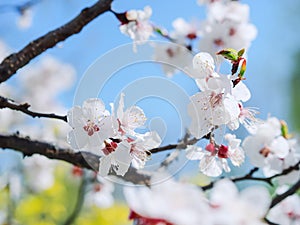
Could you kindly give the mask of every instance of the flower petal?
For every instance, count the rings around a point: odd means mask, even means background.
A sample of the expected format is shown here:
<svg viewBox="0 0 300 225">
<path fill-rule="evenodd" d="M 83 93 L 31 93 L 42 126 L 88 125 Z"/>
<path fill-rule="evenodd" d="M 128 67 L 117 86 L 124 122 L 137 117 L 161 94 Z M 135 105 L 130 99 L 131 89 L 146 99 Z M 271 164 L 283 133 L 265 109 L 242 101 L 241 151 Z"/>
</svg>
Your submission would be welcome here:
<svg viewBox="0 0 300 225">
<path fill-rule="evenodd" d="M 80 127 L 83 126 L 84 122 L 83 121 L 83 117 L 84 119 L 83 113 L 81 107 L 77 106 L 74 106 L 73 108 L 68 111 L 67 115 L 67 119 L 70 126 L 74 128 L 76 127 Z"/>
<path fill-rule="evenodd" d="M 200 160 L 204 157 L 205 153 L 202 150 L 202 148 L 192 145 L 188 145 L 186 149 L 186 157 L 190 160 Z"/>
<path fill-rule="evenodd" d="M 81 149 L 85 147 L 87 145 L 88 139 L 87 133 L 82 129 L 84 128 L 77 128 L 70 131 L 67 138 L 68 142 L 72 147 L 72 148 L 77 149 Z"/>
<path fill-rule="evenodd" d="M 104 156 L 99 159 L 99 175 L 105 177 L 103 176 L 107 176 L 111 167 L 111 157 L 113 156 L 109 155 L 106 155 L 108 156 Z"/>
</svg>

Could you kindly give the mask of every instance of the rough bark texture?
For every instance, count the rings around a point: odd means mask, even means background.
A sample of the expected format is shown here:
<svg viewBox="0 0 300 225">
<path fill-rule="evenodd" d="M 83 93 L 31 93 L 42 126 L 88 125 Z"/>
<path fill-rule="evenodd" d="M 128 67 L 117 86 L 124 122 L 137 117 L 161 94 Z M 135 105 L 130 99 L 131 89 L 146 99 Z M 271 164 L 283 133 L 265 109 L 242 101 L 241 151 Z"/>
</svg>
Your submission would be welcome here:
<svg viewBox="0 0 300 225">
<path fill-rule="evenodd" d="M 31 140 L 30 138 L 22 137 L 15 135 L 0 135 L 0 148 L 5 149 L 12 149 L 21 152 L 26 156 L 30 156 L 34 154 L 38 154 L 43 155 L 51 159 L 56 159 L 65 161 L 77 166 L 84 168 L 93 170 L 98 172 L 99 164 L 99 156 L 88 152 L 75 152 L 71 149 L 61 148 L 49 143 L 39 141 Z M 133 183 L 140 184 L 144 184 L 148 185 L 150 180 L 150 176 L 146 172 L 138 171 L 131 167 L 122 179 Z"/>
</svg>

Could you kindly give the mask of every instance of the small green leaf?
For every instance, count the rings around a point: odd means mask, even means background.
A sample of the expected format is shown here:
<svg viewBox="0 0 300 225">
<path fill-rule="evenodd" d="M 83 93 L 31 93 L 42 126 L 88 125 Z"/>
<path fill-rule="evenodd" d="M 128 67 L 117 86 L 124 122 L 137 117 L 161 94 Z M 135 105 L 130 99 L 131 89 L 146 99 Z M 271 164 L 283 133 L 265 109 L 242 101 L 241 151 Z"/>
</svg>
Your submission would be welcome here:
<svg viewBox="0 0 300 225">
<path fill-rule="evenodd" d="M 285 121 L 282 120 L 280 121 L 281 125 L 281 134 L 283 137 L 287 139 L 291 137 L 291 136 L 288 131 L 288 127 Z"/>
<path fill-rule="evenodd" d="M 243 49 L 242 49 L 238 52 L 238 56 L 239 58 L 242 57 L 245 51 L 244 47 Z"/>
<path fill-rule="evenodd" d="M 224 58 L 235 62 L 236 61 L 238 60 L 239 56 L 237 51 L 233 49 L 229 48 L 227 49 L 225 49 L 218 52 L 217 55 L 222 55 Z"/>
</svg>

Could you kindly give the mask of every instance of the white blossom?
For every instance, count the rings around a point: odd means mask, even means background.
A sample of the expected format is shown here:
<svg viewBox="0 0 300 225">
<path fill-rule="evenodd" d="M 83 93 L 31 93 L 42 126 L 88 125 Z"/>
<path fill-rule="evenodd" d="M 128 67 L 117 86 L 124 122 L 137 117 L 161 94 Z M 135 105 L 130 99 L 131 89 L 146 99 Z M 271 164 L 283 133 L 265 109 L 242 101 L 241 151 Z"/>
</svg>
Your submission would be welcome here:
<svg viewBox="0 0 300 225">
<path fill-rule="evenodd" d="M 180 44 L 184 44 L 186 39 L 193 40 L 197 38 L 198 32 L 198 25 L 196 21 L 190 22 L 185 21 L 183 18 L 178 18 L 173 21 L 172 25 L 175 31 L 171 32 L 170 36 L 176 43 Z"/>
<path fill-rule="evenodd" d="M 82 107 L 74 106 L 68 113 L 68 123 L 73 129 L 69 132 L 68 137 L 68 141 L 74 149 L 82 149 L 84 148 L 93 151 L 98 154 L 101 154 L 101 147 L 105 139 L 109 138 L 114 136 L 115 132 L 114 133 L 112 118 L 107 110 L 105 110 L 105 105 L 100 99 L 92 98 L 85 101 L 84 102 Z"/>
<path fill-rule="evenodd" d="M 190 97 L 191 102 L 188 106 L 188 112 L 192 119 L 190 130 L 191 134 L 198 138 L 199 138 L 211 132 L 214 127 L 222 125 L 225 125 L 231 121 L 237 119 L 240 113 L 240 110 L 237 101 L 230 94 L 226 94 L 222 92 L 217 92 L 208 90 L 196 94 Z"/>
<path fill-rule="evenodd" d="M 238 225 L 242 224 L 249 225 L 259 225 L 264 224 L 263 219 L 267 211 L 271 201 L 268 191 L 266 188 L 259 186 L 255 186 L 247 188 L 243 190 L 239 193 L 237 188 L 234 183 L 227 179 L 223 179 L 216 183 L 211 191 L 210 196 L 210 204 L 212 208 L 212 212 L 214 216 L 214 224 L 231 225 Z"/>
<path fill-rule="evenodd" d="M 157 62 L 161 62 L 161 64 L 163 71 L 167 76 L 167 77 L 171 77 L 177 72 L 181 69 L 185 69 L 190 67 L 192 55 L 188 49 L 187 48 L 180 45 L 175 44 L 171 44 L 167 43 L 169 44 L 154 44 L 154 60 Z"/>
<path fill-rule="evenodd" d="M 128 21 L 128 23 L 122 24 L 120 27 L 120 31 L 125 34 L 129 36 L 134 42 L 134 45 L 138 44 L 142 44 L 149 39 L 153 32 L 153 28 L 149 21 L 149 17 L 150 18 L 152 14 L 152 10 L 150 6 L 146 6 L 143 10 L 131 10 L 127 12 L 126 13 L 126 17 Z M 134 51 L 136 51 L 136 46 L 134 46 Z"/>
<path fill-rule="evenodd" d="M 179 183 L 170 179 L 168 180 L 151 186 L 151 188 L 147 187 L 130 187 L 128 186 L 124 188 L 124 192 L 126 200 L 130 208 L 135 214 L 131 217 L 136 220 L 138 225 L 155 224 L 182 225 L 186 224 L 193 225 L 210 224 L 211 216 L 209 213 L 209 207 L 202 191 L 198 188 L 189 184 Z M 138 223 L 139 217 L 143 218 L 143 222 Z"/>
<path fill-rule="evenodd" d="M 255 166 L 262 168 L 265 176 L 271 176 L 282 172 L 283 169 L 288 168 L 292 163 L 296 164 L 297 159 L 300 157 L 298 152 L 296 154 L 297 148 L 293 147 L 293 143 L 292 139 L 288 139 L 282 136 L 282 132 L 281 130 L 282 126 L 280 121 L 276 117 L 272 117 L 267 119 L 264 123 L 257 125 L 256 132 L 246 138 L 243 143 L 243 147 L 250 159 L 251 163 Z"/>
<path fill-rule="evenodd" d="M 239 50 L 243 48 L 248 49 L 251 43 L 255 38 L 257 34 L 257 31 L 255 26 L 249 23 L 249 9 L 248 5 L 235 1 L 221 2 L 223 1 L 218 1 L 208 5 L 207 21 L 203 22 L 202 27 L 200 31 L 202 37 L 200 42 L 199 49 L 213 54 L 218 51 L 225 48 L 231 48 Z"/>
<path fill-rule="evenodd" d="M 33 13 L 31 8 L 27 8 L 23 10 L 22 9 L 20 17 L 18 18 L 17 23 L 18 27 L 22 29 L 28 29 L 32 24 Z"/>
<path fill-rule="evenodd" d="M 226 134 L 225 137 L 228 143 L 228 146 L 222 145 L 217 145 L 213 143 L 208 144 L 204 150 L 198 146 L 192 145 L 188 146 L 186 150 L 186 157 L 191 160 L 200 160 L 199 167 L 200 172 L 208 176 L 215 177 L 221 175 L 223 170 L 226 172 L 230 172 L 231 170 L 227 161 L 229 158 L 234 166 L 240 166 L 244 162 L 245 156 L 243 149 L 240 146 L 241 140 L 236 138 L 235 135 L 230 134 Z"/>
<path fill-rule="evenodd" d="M 142 127 L 145 123 L 147 119 L 143 111 L 140 107 L 136 106 L 132 106 L 124 110 L 124 96 L 126 96 L 122 93 L 120 97 L 120 99 L 117 111 L 118 128 L 116 128 L 120 133 L 122 135 L 128 135 L 135 136 L 135 129 Z"/>
<path fill-rule="evenodd" d="M 54 172 L 55 162 L 49 159 L 44 156 L 35 154 L 36 155 L 30 156 L 32 157 L 27 157 L 23 160 L 24 166 L 24 170 L 26 178 L 26 180 L 28 184 L 31 189 L 32 190 L 36 192 L 40 192 L 49 188 L 53 186 L 54 182 Z"/>
<path fill-rule="evenodd" d="M 88 192 L 87 196 L 86 197 L 86 201 L 90 204 L 92 204 L 100 208 L 107 208 L 112 206 L 114 202 L 113 191 L 114 193 L 114 187 L 113 183 L 105 179 L 100 176 L 97 176 L 97 182 L 93 183 L 91 189 L 92 187 L 92 190 Z"/>
<path fill-rule="evenodd" d="M 190 74 L 190 76 L 196 79 L 204 79 L 209 77 L 213 75 L 215 71 L 215 63 L 213 58 L 209 53 L 205 52 L 201 52 L 197 54 L 196 54 L 193 59 L 193 67 L 194 71 Z"/>
<path fill-rule="evenodd" d="M 300 223 L 300 199 L 299 195 L 295 194 L 290 196 L 289 196 L 279 203 L 272 208 L 269 212 L 267 216 L 267 219 L 274 223 L 282 225 L 299 225 Z"/>
</svg>

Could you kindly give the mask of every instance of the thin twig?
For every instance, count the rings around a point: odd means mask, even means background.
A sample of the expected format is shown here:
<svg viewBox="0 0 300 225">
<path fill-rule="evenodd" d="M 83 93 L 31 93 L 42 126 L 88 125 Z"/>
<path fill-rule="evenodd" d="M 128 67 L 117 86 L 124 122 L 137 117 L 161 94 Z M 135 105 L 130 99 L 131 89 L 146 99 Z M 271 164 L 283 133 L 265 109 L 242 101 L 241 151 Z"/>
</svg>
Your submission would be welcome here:
<svg viewBox="0 0 300 225">
<path fill-rule="evenodd" d="M 272 208 L 283 200 L 287 197 L 297 192 L 298 189 L 300 189 L 300 178 L 295 184 L 290 187 L 287 191 L 282 194 L 276 196 L 272 201 L 270 206 L 270 210 Z"/>
<path fill-rule="evenodd" d="M 29 63 L 32 59 L 36 57 L 48 49 L 54 47 L 58 43 L 66 39 L 71 36 L 80 32 L 86 25 L 97 17 L 110 9 L 113 0 L 98 0 L 93 6 L 83 9 L 80 14 L 73 19 L 69 22 L 62 26 L 56 29 L 49 32 L 43 36 L 31 42 L 20 51 L 12 54 L 3 60 L 3 61 L 0 65 L 0 83 L 5 81 L 11 77 L 16 71 L 24 66 Z"/>
<path fill-rule="evenodd" d="M 299 160 L 296 164 L 284 170 L 280 173 L 270 177 L 254 177 L 253 174 L 258 171 L 258 167 L 257 169 L 256 167 L 252 169 L 245 175 L 244 176 L 231 179 L 233 182 L 237 182 L 241 181 L 248 180 L 260 181 L 265 182 L 272 186 L 272 180 L 277 177 L 289 174 L 291 172 L 297 170 L 299 170 L 300 161 Z M 205 186 L 201 187 L 203 190 L 207 190 L 212 188 L 215 182 L 211 182 L 211 183 Z"/>
<path fill-rule="evenodd" d="M 270 221 L 266 218 L 264 218 L 265 222 L 270 225 L 279 225 L 281 224 L 274 223 Z"/>
<path fill-rule="evenodd" d="M 40 113 L 29 110 L 30 105 L 28 103 L 18 104 L 11 100 L 0 96 L 0 109 L 7 108 L 18 111 L 22 112 L 34 118 L 37 117 L 42 118 L 40 117 L 47 118 L 58 119 L 67 122 L 67 116 L 63 116 L 57 115 L 53 113 L 48 114 L 46 113 Z"/>
<path fill-rule="evenodd" d="M 186 141 L 182 141 L 176 144 L 172 144 L 156 148 L 151 149 L 150 152 L 152 153 L 156 153 L 165 151 L 173 149 L 184 149 L 188 146 L 186 145 L 192 145 L 198 142 L 199 140 L 200 139 L 193 138 L 191 139 Z"/>
</svg>

